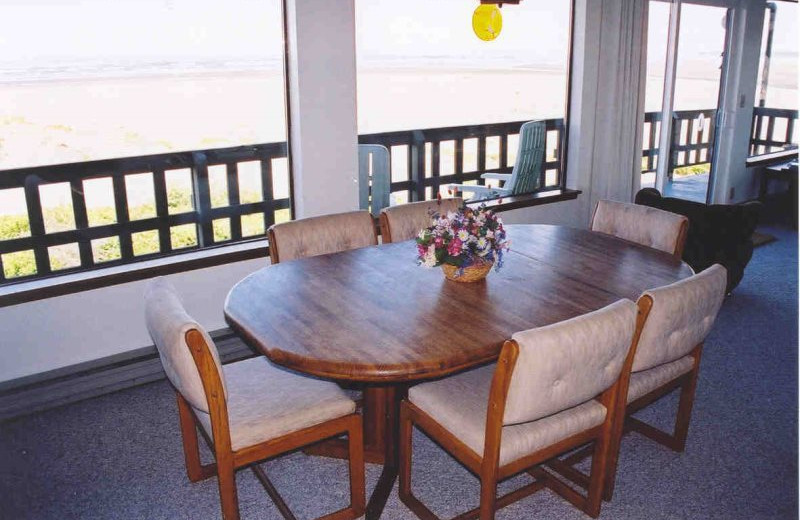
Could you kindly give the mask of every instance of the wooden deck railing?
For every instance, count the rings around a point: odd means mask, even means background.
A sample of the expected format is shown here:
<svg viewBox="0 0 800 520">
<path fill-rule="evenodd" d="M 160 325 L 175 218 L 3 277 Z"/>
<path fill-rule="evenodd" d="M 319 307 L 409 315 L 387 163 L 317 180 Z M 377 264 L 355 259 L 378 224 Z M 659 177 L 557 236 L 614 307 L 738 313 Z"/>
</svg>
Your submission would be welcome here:
<svg viewBox="0 0 800 520">
<path fill-rule="evenodd" d="M 795 127 L 798 117 L 798 110 L 780 109 L 761 107 L 755 107 L 754 111 L 749 155 L 754 156 L 769 153 L 782 149 L 788 144 L 795 143 Z"/>
<path fill-rule="evenodd" d="M 0 171 L 0 190 L 19 199 L 24 214 L 10 215 L 6 207 L 0 215 L 0 284 L 163 257 L 180 252 L 263 238 L 267 227 L 277 220 L 289 218 L 291 200 L 286 143 L 272 143 L 231 148 L 193 151 Z M 391 189 L 396 203 L 434 198 L 448 183 L 482 183 L 480 173 L 512 171 L 519 128 L 523 121 L 506 123 L 425 129 L 359 135 L 359 143 L 382 144 L 391 151 Z M 705 163 L 711 158 L 715 118 L 715 110 L 676 111 L 673 126 L 673 150 L 668 169 Z M 751 153 L 783 147 L 793 140 L 797 111 L 755 108 Z M 565 186 L 562 157 L 565 137 L 563 119 L 547 119 L 547 156 L 540 184 L 545 189 Z M 642 173 L 654 171 L 657 167 L 660 114 L 652 112 L 645 115 Z M 87 198 L 87 184 L 105 185 L 106 208 Z M 128 186 L 136 181 L 148 186 L 149 200 L 142 202 L 141 195 L 132 197 Z M 52 197 L 52 191 L 61 191 L 60 207 L 43 207 L 43 194 Z M 240 182 L 244 174 L 250 175 L 249 186 L 258 185 L 258 190 L 243 190 Z M 276 167 L 280 169 L 282 193 L 274 193 Z M 181 180 L 182 190 L 172 191 L 170 186 Z"/>
<path fill-rule="evenodd" d="M 266 228 L 274 222 L 276 212 L 289 210 L 291 202 L 289 196 L 276 198 L 273 193 L 273 165 L 287 158 L 286 143 L 272 143 L 260 145 L 164 154 L 0 171 L 0 190 L 10 190 L 26 208 L 25 215 L 0 215 L 0 224 L 4 237 L 0 241 L 0 284 L 10 281 L 130 263 L 194 249 L 211 247 L 263 236 Z M 257 170 L 259 179 L 252 182 L 261 186 L 260 193 L 243 194 L 239 186 L 239 168 Z M 212 194 L 210 171 L 221 178 L 222 193 Z M 128 186 L 136 182 L 147 188 L 133 200 Z M 60 199 L 58 207 L 43 207 L 43 195 Z M 86 199 L 91 190 L 104 194 L 105 204 Z M 168 193 L 168 185 L 176 181 L 184 188 L 175 193 Z M 243 219 L 255 230 L 250 237 L 247 231 L 243 232 Z"/>
<path fill-rule="evenodd" d="M 429 199 L 436 196 L 442 187 L 451 183 L 461 184 L 470 182 L 485 183 L 480 177 L 483 172 L 511 173 L 517 148 L 516 141 L 520 127 L 525 121 L 505 123 L 424 129 L 360 135 L 359 144 L 379 144 L 389 148 L 391 155 L 391 192 L 403 202 Z M 562 158 L 564 119 L 547 119 L 546 124 L 547 136 L 545 165 L 539 184 L 545 189 L 563 186 Z"/>
</svg>

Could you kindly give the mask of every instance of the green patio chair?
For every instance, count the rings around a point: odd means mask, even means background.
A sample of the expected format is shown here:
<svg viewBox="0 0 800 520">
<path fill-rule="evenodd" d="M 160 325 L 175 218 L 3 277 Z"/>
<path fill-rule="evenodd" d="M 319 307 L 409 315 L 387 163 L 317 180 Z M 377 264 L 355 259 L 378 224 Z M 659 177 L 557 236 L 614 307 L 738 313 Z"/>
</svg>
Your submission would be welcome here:
<svg viewBox="0 0 800 520">
<path fill-rule="evenodd" d="M 516 160 L 511 174 L 497 173 L 485 173 L 481 175 L 481 179 L 495 179 L 503 181 L 502 187 L 494 187 L 453 184 L 448 185 L 448 189 L 455 197 L 462 193 L 472 193 L 471 201 L 481 200 L 532 192 L 539 188 L 544 162 L 546 138 L 546 127 L 544 121 L 530 121 L 523 124 L 520 129 L 518 151 Z"/>
<path fill-rule="evenodd" d="M 358 144 L 359 162 L 359 210 L 369 210 L 373 217 L 378 217 L 382 209 L 390 206 L 390 153 L 386 146 L 370 144 Z"/>
</svg>

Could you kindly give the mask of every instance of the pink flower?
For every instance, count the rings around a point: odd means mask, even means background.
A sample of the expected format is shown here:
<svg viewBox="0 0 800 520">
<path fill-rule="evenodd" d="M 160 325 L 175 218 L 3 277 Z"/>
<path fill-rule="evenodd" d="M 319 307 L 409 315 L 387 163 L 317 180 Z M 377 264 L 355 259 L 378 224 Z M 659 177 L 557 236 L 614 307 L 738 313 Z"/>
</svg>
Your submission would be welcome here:
<svg viewBox="0 0 800 520">
<path fill-rule="evenodd" d="M 448 254 L 452 256 L 458 256 L 461 252 L 462 244 L 461 240 L 456 237 L 450 243 L 448 247 Z"/>
</svg>

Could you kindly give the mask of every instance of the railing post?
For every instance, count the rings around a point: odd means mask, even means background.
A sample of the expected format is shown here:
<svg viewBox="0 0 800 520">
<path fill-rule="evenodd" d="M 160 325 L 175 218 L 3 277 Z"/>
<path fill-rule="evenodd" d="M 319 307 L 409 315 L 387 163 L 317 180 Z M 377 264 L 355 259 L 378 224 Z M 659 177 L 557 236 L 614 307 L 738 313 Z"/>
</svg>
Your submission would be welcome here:
<svg viewBox="0 0 800 520">
<path fill-rule="evenodd" d="M 411 142 L 409 145 L 409 177 L 412 184 L 411 201 L 419 201 L 425 199 L 424 173 L 425 169 L 425 142 L 424 133 L 420 130 L 416 130 L 411 133 Z"/>
<path fill-rule="evenodd" d="M 27 175 L 25 179 L 24 189 L 31 235 L 33 237 L 43 237 L 45 234 L 45 228 L 40 196 L 39 187 L 41 180 L 38 175 Z M 46 247 L 42 245 L 35 245 L 33 249 L 34 253 L 37 271 L 37 275 L 50 273 L 49 259 Z"/>
<path fill-rule="evenodd" d="M 192 152 L 192 179 L 194 196 L 195 210 L 197 214 L 198 244 L 201 248 L 213 244 L 213 228 L 210 216 L 211 207 L 209 182 L 208 177 L 208 167 L 206 154 L 201 152 Z"/>
</svg>

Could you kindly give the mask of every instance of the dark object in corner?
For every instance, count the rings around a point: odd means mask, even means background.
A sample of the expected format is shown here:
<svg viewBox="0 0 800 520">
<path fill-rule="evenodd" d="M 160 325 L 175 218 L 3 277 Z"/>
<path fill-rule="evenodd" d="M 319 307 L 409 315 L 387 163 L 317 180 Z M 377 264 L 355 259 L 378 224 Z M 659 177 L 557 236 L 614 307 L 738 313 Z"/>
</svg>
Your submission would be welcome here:
<svg viewBox="0 0 800 520">
<path fill-rule="evenodd" d="M 728 280 L 726 292 L 730 293 L 739 283 L 743 276 L 745 267 L 752 257 L 754 247 L 752 236 L 759 221 L 762 204 L 756 201 L 733 205 L 715 204 L 709 205 L 697 202 L 662 196 L 660 192 L 653 188 L 643 188 L 635 195 L 635 203 L 661 209 L 686 216 L 690 220 L 686 243 L 682 257 L 697 273 L 718 262 L 728 269 Z"/>
</svg>

